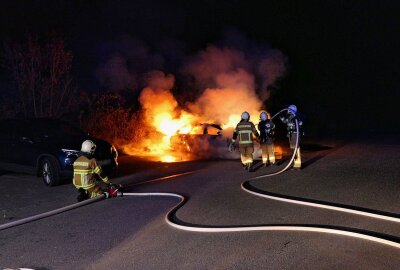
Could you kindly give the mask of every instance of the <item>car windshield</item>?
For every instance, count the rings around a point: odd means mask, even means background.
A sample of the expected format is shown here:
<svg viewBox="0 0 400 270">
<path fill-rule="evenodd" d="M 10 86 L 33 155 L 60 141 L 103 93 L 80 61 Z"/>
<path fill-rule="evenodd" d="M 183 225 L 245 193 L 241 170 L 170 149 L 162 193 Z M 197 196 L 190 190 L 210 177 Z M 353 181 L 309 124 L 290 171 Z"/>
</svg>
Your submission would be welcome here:
<svg viewBox="0 0 400 270">
<path fill-rule="evenodd" d="M 203 134 L 214 135 L 220 135 L 222 128 L 217 124 L 212 124 L 204 123 L 206 124 L 202 124 L 203 128 Z"/>
</svg>

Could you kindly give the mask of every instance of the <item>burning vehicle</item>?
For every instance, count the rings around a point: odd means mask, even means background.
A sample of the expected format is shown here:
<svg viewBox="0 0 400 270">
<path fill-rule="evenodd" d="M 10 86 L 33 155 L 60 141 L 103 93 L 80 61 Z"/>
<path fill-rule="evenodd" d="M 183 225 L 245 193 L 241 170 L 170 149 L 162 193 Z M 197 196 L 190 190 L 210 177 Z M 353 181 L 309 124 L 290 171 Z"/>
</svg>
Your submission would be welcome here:
<svg viewBox="0 0 400 270">
<path fill-rule="evenodd" d="M 171 136 L 170 140 L 171 148 L 179 155 L 176 159 L 183 161 L 187 160 L 208 158 L 219 157 L 219 153 L 222 151 L 226 152 L 226 149 L 229 143 L 229 139 L 222 137 L 222 130 L 221 126 L 217 124 L 205 123 L 198 125 L 196 130 L 200 130 L 202 133 L 186 134 L 178 134 Z"/>
<path fill-rule="evenodd" d="M 270 98 L 272 89 L 276 89 L 278 80 L 285 76 L 287 58 L 282 52 L 274 48 L 253 42 L 230 43 L 237 40 L 235 35 L 229 44 L 223 42 L 219 45 L 210 44 L 202 50 L 194 54 L 168 60 L 174 51 L 169 52 L 167 58 L 163 60 L 164 53 L 154 55 L 146 48 L 146 55 L 142 54 L 144 47 L 130 46 L 131 42 L 126 43 L 123 50 L 118 50 L 117 59 L 113 53 L 105 57 L 97 73 L 104 89 L 123 91 L 120 93 L 129 93 L 130 98 L 137 95 L 139 102 L 126 107 L 136 115 L 130 121 L 116 121 L 129 128 L 115 142 L 123 154 L 160 162 L 186 161 L 201 158 L 238 158 L 237 153 L 227 151 L 226 139 L 230 138 L 235 127 L 240 119 L 240 112 L 248 111 L 252 117 L 259 114 L 265 100 Z M 164 64 L 172 60 L 182 59 L 166 70 Z M 222 130 L 214 125 L 218 124 Z M 177 72 L 177 78 L 173 72 Z"/>
<path fill-rule="evenodd" d="M 136 142 L 129 143 L 122 145 L 122 151 L 128 155 L 135 156 L 155 161 L 166 162 L 175 162 L 188 161 L 196 159 L 237 158 L 237 153 L 231 153 L 227 150 L 230 138 L 240 116 L 236 110 L 238 100 L 242 101 L 246 101 L 244 106 L 248 106 L 252 102 L 256 104 L 251 107 L 260 107 L 261 105 L 255 96 L 248 97 L 245 93 L 241 93 L 239 89 L 224 90 L 216 89 L 218 90 L 209 89 L 207 92 L 207 97 L 201 102 L 201 106 L 197 104 L 187 104 L 184 108 L 180 106 L 171 91 L 160 87 L 148 87 L 142 90 L 139 100 L 142 106 L 140 114 L 141 124 L 140 126 L 143 136 Z M 221 99 L 225 99 L 225 106 L 219 106 Z M 253 115 L 258 113 L 256 109 L 251 110 Z M 235 96 L 234 93 L 240 97 L 233 99 L 228 97 Z"/>
</svg>

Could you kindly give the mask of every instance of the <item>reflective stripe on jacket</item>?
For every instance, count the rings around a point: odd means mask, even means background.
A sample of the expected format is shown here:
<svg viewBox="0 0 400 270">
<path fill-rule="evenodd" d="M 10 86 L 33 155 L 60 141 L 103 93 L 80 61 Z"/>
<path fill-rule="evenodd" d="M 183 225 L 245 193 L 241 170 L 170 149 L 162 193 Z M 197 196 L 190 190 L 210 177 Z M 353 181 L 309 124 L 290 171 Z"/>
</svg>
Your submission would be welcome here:
<svg viewBox="0 0 400 270">
<path fill-rule="evenodd" d="M 108 176 L 102 177 L 102 170 L 100 166 L 94 158 L 90 159 L 85 156 L 79 156 L 75 161 L 73 165 L 74 171 L 73 179 L 73 183 L 76 188 L 80 188 L 87 189 L 94 187 L 96 184 L 96 179 L 95 175 L 98 175 L 103 182 L 109 183 Z"/>
<path fill-rule="evenodd" d="M 239 137 L 239 145 L 249 144 L 253 144 L 253 138 L 252 134 L 253 134 L 257 137 L 259 137 L 259 135 L 253 123 L 252 122 L 242 121 L 240 122 L 239 122 L 235 129 L 234 134 L 234 140 L 236 137 L 238 133 Z"/>
</svg>

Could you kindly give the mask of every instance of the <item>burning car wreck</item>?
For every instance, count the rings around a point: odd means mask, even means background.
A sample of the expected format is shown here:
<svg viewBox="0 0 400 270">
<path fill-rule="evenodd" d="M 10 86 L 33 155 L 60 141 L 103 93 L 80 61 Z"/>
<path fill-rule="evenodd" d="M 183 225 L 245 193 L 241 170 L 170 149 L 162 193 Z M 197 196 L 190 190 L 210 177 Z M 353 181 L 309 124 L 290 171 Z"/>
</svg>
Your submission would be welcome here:
<svg viewBox="0 0 400 270">
<path fill-rule="evenodd" d="M 226 153 L 226 148 L 229 143 L 229 139 L 222 137 L 222 127 L 218 124 L 208 123 L 204 123 L 199 125 L 194 129 L 198 133 L 178 134 L 171 136 L 170 141 L 170 145 L 174 152 L 174 156 L 176 157 L 177 161 L 181 161 L 197 159 L 212 158 L 216 158 L 221 157 L 221 153 Z"/>
</svg>

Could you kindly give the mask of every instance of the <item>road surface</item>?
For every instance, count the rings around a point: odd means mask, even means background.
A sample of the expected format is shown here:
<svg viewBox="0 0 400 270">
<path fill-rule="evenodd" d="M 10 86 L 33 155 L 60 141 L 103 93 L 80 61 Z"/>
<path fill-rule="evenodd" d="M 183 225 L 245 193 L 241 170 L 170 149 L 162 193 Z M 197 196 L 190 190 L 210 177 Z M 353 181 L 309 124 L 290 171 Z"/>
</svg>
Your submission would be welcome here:
<svg viewBox="0 0 400 270">
<path fill-rule="evenodd" d="M 35 269 L 400 269 L 400 249 L 360 239 L 320 233 L 300 232 L 247 232 L 225 233 L 198 233 L 181 231 L 166 225 L 164 216 L 179 200 L 171 198 L 153 197 L 121 197 L 102 201 L 41 220 L 0 231 L 0 269 L 24 267 Z M 372 231 L 400 237 L 400 224 L 328 210 L 290 204 L 256 197 L 241 190 L 240 184 L 251 176 L 263 175 L 278 169 L 285 164 L 272 168 L 261 168 L 253 173 L 246 173 L 237 160 L 200 161 L 179 164 L 143 163 L 131 158 L 121 158 L 122 176 L 114 181 L 129 185 L 128 192 L 174 192 L 186 196 L 189 200 L 177 213 L 177 219 L 196 226 L 231 226 L 277 224 L 304 224 L 331 225 Z M 329 145 L 313 144 L 303 146 L 304 169 L 300 171 L 288 171 L 280 175 L 250 182 L 256 187 L 263 190 L 294 196 L 369 208 L 399 214 L 400 145 L 392 141 L 375 142 L 371 141 L 355 141 Z M 74 203 L 76 198 L 76 190 L 69 184 L 51 188 L 44 187 L 39 178 L 20 174 L 5 174 L 0 176 L 0 186 L 1 224 Z M 143 181 L 190 171 L 193 173 L 139 185 L 133 185 Z"/>
</svg>

